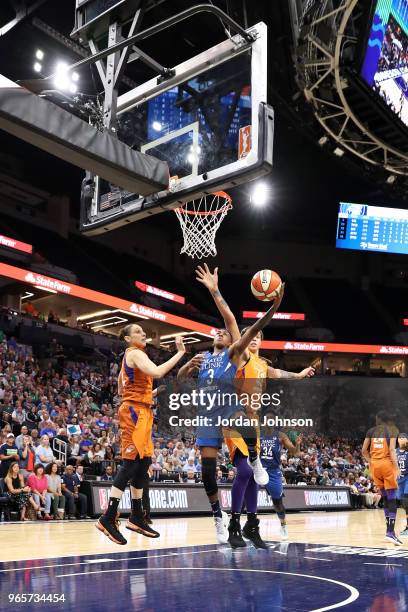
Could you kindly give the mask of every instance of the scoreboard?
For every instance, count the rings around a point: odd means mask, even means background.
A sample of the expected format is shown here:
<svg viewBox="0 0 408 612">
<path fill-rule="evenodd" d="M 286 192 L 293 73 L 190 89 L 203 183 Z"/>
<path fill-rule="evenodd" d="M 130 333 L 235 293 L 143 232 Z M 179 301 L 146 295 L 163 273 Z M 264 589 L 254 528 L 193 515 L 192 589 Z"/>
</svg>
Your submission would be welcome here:
<svg viewBox="0 0 408 612">
<path fill-rule="evenodd" d="M 371 206 L 363 204 L 340 203 L 337 228 L 336 248 L 403 254 L 408 254 L 408 210 Z"/>
</svg>

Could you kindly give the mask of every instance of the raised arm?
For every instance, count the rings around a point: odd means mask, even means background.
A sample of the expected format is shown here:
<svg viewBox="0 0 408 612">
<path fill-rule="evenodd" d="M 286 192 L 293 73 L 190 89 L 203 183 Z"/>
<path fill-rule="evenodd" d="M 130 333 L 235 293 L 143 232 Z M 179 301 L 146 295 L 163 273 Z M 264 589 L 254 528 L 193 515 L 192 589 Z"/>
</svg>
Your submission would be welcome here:
<svg viewBox="0 0 408 612">
<path fill-rule="evenodd" d="M 238 365 L 242 358 L 251 341 L 257 334 L 260 331 L 269 324 L 279 307 L 283 297 L 284 291 L 284 283 L 282 283 L 281 289 L 272 306 L 265 314 L 262 318 L 257 320 L 253 325 L 248 328 L 238 341 L 231 346 L 229 350 L 231 359 Z"/>
<path fill-rule="evenodd" d="M 231 336 L 232 342 L 237 341 L 240 337 L 240 332 L 237 324 L 236 319 L 229 306 L 220 293 L 218 286 L 218 267 L 215 268 L 212 274 L 206 263 L 204 263 L 204 267 L 198 266 L 196 270 L 196 280 L 201 283 L 209 290 L 220 313 L 224 321 L 225 327 Z"/>
<path fill-rule="evenodd" d="M 177 353 L 164 363 L 158 366 L 154 364 L 142 350 L 135 350 L 130 353 L 127 359 L 127 365 L 130 367 L 138 368 L 145 374 L 154 378 L 162 378 L 178 363 L 185 353 L 185 347 L 181 336 L 176 338 L 175 342 L 177 349 Z"/>
<path fill-rule="evenodd" d="M 267 378 L 278 379 L 276 378 L 287 379 L 301 379 L 313 377 L 315 373 L 315 368 L 311 367 L 306 368 L 299 373 L 292 372 L 286 371 L 280 369 L 276 369 L 270 366 L 268 366 L 267 374 Z"/>
</svg>

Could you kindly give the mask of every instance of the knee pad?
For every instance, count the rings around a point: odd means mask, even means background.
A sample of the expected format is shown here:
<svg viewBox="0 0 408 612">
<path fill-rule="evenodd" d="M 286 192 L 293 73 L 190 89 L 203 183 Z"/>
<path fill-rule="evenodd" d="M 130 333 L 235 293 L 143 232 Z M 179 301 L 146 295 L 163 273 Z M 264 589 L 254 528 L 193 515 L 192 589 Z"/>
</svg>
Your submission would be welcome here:
<svg viewBox="0 0 408 612">
<path fill-rule="evenodd" d="M 146 457 L 138 460 L 138 468 L 132 477 L 130 481 L 131 486 L 137 489 L 143 489 L 145 485 L 148 478 L 148 469 L 151 462 L 151 457 Z"/>
<path fill-rule="evenodd" d="M 283 499 L 282 497 L 280 498 L 272 498 L 272 501 L 275 509 L 278 514 L 283 513 L 285 513 L 285 508 L 283 504 Z"/>
<path fill-rule="evenodd" d="M 218 489 L 216 478 L 216 458 L 202 458 L 202 479 L 207 496 L 212 496 L 217 493 Z"/>
<path fill-rule="evenodd" d="M 119 469 L 117 473 L 113 482 L 113 486 L 123 491 L 124 491 L 128 483 L 134 476 L 137 471 L 138 472 L 140 459 L 132 460 L 124 459 L 122 465 Z"/>
</svg>

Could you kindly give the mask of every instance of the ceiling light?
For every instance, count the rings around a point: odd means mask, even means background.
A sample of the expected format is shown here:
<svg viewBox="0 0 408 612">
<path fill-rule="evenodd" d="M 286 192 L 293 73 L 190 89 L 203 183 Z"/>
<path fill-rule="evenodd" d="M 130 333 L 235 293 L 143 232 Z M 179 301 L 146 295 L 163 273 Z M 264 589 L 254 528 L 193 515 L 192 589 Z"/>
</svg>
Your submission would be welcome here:
<svg viewBox="0 0 408 612">
<path fill-rule="evenodd" d="M 45 292 L 54 293 L 52 294 L 57 294 L 58 292 L 52 289 L 43 287 L 42 286 L 34 285 L 34 287 Z"/>
<path fill-rule="evenodd" d="M 77 321 L 82 321 L 94 318 L 96 316 L 100 316 L 108 314 L 111 314 L 112 311 L 110 310 L 101 310 L 99 311 L 95 311 L 95 312 L 84 315 L 79 316 L 77 317 Z"/>
<path fill-rule="evenodd" d="M 259 207 L 263 207 L 267 203 L 270 190 L 265 183 L 258 183 L 254 188 L 251 195 L 251 202 L 254 206 Z"/>
<path fill-rule="evenodd" d="M 21 298 L 21 300 L 27 299 L 33 296 L 35 294 L 27 291 Z"/>
</svg>

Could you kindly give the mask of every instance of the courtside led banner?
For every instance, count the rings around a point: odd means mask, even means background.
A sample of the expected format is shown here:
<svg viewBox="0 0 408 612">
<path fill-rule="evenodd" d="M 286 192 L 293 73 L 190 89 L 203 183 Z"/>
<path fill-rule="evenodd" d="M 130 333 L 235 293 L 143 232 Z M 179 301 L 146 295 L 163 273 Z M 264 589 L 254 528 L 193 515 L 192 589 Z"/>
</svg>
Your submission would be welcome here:
<svg viewBox="0 0 408 612">
<path fill-rule="evenodd" d="M 156 296 L 164 298 L 178 303 L 185 304 L 185 297 L 164 290 L 139 281 L 135 281 L 135 285 L 140 291 L 152 294 Z"/>
<path fill-rule="evenodd" d="M 203 485 L 199 484 L 171 484 L 150 482 L 149 493 L 152 514 L 165 514 L 169 515 L 185 513 L 191 513 L 208 514 L 208 502 Z M 313 487 L 285 485 L 285 507 L 290 510 L 317 510 L 330 508 L 335 509 L 348 509 L 350 505 L 350 498 L 349 489 L 345 487 Z M 89 514 L 97 517 L 106 510 L 109 501 L 110 483 L 102 481 L 82 481 L 81 486 L 81 492 L 87 495 Z M 220 504 L 223 510 L 229 511 L 231 507 L 231 486 L 220 484 L 219 489 Z M 273 512 L 273 502 L 262 488 L 258 493 L 258 511 Z M 129 513 L 131 509 L 131 499 L 130 490 L 127 486 L 119 505 L 120 511 L 125 514 Z"/>
<path fill-rule="evenodd" d="M 273 319 L 276 320 L 305 321 L 305 313 L 290 313 L 278 312 L 273 315 Z M 258 319 L 263 317 L 266 312 L 252 311 L 243 311 L 242 316 L 243 319 Z"/>
<path fill-rule="evenodd" d="M 27 253 L 32 254 L 34 248 L 30 244 L 16 240 L 12 238 L 7 237 L 3 235 L 0 235 L 0 247 L 6 247 L 10 249 Z"/>
</svg>

